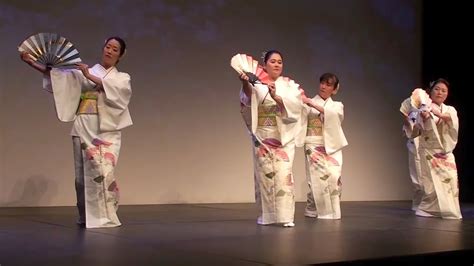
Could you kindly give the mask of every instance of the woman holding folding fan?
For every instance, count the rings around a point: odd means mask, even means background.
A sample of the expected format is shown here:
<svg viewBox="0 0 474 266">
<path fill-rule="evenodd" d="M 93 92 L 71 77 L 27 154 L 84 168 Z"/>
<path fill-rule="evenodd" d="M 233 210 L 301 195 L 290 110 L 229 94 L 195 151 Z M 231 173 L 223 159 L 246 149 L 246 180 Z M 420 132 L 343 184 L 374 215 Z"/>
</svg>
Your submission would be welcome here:
<svg viewBox="0 0 474 266">
<path fill-rule="evenodd" d="M 456 146 L 458 138 L 459 122 L 456 109 L 444 103 L 448 95 L 450 85 L 448 81 L 444 79 L 438 79 L 430 84 L 428 91 L 431 102 L 426 108 L 415 109 L 408 115 L 407 120 L 412 118 L 414 119 L 406 123 L 410 125 L 410 132 L 413 137 L 419 136 L 420 178 L 423 190 L 423 195 L 420 203 L 416 211 L 416 215 L 427 217 L 440 217 L 444 219 L 462 219 L 462 215 L 459 203 L 459 192 L 457 168 L 453 151 Z M 412 96 L 415 100 L 417 95 L 415 93 Z M 426 93 L 418 89 L 421 92 Z"/>
<path fill-rule="evenodd" d="M 261 77 L 259 82 L 249 82 L 249 74 L 239 70 L 242 87 L 240 100 L 243 110 L 248 110 L 248 127 L 253 140 L 255 191 L 256 202 L 260 212 L 256 223 L 263 225 L 272 224 L 280 224 L 286 227 L 294 227 L 294 211 L 295 207 L 294 184 L 292 169 L 295 147 L 295 135 L 297 131 L 297 122 L 301 114 L 302 103 L 298 84 L 288 78 L 281 76 L 283 65 L 282 54 L 278 51 L 272 50 L 265 53 L 264 58 L 264 71 L 265 77 Z"/>
<path fill-rule="evenodd" d="M 53 92 L 56 109 L 59 120 L 66 122 L 74 122 L 71 134 L 73 143 L 75 166 L 77 202 L 79 213 L 78 223 L 88 228 L 115 227 L 121 225 L 116 212 L 118 207 L 119 193 L 114 171 L 119 155 L 121 143 L 121 129 L 133 124 L 129 113 L 128 106 L 131 97 L 130 74 L 117 71 L 116 65 L 127 50 L 125 42 L 120 37 L 112 37 L 107 39 L 103 47 L 101 63 L 89 68 L 86 64 L 76 63 L 76 69 L 67 70 L 54 68 L 50 69 L 34 60 L 31 55 L 26 52 L 21 52 L 21 59 L 34 68 L 45 74 L 44 88 Z"/>
</svg>

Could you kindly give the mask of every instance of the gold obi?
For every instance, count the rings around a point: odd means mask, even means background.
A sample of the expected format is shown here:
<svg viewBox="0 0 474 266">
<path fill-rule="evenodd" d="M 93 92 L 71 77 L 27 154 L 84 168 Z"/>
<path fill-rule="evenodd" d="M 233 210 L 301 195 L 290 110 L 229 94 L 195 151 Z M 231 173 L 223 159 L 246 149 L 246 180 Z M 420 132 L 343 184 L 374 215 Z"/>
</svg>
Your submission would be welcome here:
<svg viewBox="0 0 474 266">
<path fill-rule="evenodd" d="M 86 91 L 81 93 L 81 100 L 78 107 L 77 114 L 98 114 L 98 112 L 97 101 L 99 92 L 97 91 Z"/>
<path fill-rule="evenodd" d="M 308 116 L 307 135 L 308 136 L 322 136 L 323 134 L 323 124 L 319 116 L 320 115 L 309 114 Z"/>
<path fill-rule="evenodd" d="M 277 105 L 260 105 L 258 108 L 258 126 L 276 126 L 277 122 L 276 117 L 278 112 L 278 108 Z"/>
</svg>

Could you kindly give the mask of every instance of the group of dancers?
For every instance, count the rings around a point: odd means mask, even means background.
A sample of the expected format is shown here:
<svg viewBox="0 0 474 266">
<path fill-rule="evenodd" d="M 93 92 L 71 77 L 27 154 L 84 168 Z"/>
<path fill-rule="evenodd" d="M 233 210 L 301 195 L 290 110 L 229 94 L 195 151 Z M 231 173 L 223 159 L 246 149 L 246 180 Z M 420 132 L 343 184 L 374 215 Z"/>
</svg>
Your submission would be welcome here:
<svg viewBox="0 0 474 266">
<path fill-rule="evenodd" d="M 283 56 L 279 51 L 272 50 L 265 53 L 263 60 L 263 69 L 266 74 L 266 82 L 255 82 L 248 73 L 238 72 L 242 87 L 240 95 L 241 111 L 252 140 L 254 165 L 255 197 L 259 212 L 257 223 L 263 225 L 274 224 L 290 227 L 294 227 L 295 199 L 292 167 L 296 147 L 304 147 L 307 180 L 310 190 L 307 196 L 306 216 L 321 219 L 341 219 L 340 199 L 341 193 L 342 149 L 348 145 L 342 127 L 344 108 L 342 102 L 331 99 L 340 89 L 339 79 L 333 72 L 321 75 L 316 96 L 309 98 L 304 90 L 292 79 L 282 76 Z M 91 67 L 80 62 L 72 69 L 56 69 L 37 63 L 26 51 L 19 54 L 22 60 L 44 75 L 43 87 L 53 94 L 57 115 L 60 121 L 74 123 L 71 133 L 74 153 L 77 204 L 79 215 L 78 224 L 87 228 L 115 227 L 122 225 L 117 215 L 119 190 L 114 171 L 118 160 L 121 143 L 121 130 L 132 125 L 128 106 L 131 96 L 130 75 L 117 70 L 116 66 L 126 51 L 126 44 L 121 37 L 110 37 L 104 42 L 101 62 Z M 408 139 L 410 173 L 415 189 L 413 208 L 419 216 L 435 216 L 451 219 L 461 219 L 458 197 L 458 187 L 456 166 L 452 152 L 457 142 L 458 120 L 455 108 L 444 104 L 448 93 L 449 83 L 441 78 L 431 84 L 428 92 L 432 101 L 428 105 L 416 106 L 410 98 L 403 102 L 400 110 L 404 116 L 404 131 Z"/>
</svg>

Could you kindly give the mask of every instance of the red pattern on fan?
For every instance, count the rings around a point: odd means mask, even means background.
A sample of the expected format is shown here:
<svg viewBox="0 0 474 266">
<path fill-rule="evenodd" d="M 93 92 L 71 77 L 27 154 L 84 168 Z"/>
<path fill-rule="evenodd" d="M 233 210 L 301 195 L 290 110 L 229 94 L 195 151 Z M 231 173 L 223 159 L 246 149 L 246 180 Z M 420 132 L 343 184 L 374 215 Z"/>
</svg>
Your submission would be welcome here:
<svg viewBox="0 0 474 266">
<path fill-rule="evenodd" d="M 263 67 L 264 66 L 258 65 L 257 69 L 255 74 L 262 84 L 269 84 L 271 82 L 270 78 L 268 74 Z"/>
</svg>

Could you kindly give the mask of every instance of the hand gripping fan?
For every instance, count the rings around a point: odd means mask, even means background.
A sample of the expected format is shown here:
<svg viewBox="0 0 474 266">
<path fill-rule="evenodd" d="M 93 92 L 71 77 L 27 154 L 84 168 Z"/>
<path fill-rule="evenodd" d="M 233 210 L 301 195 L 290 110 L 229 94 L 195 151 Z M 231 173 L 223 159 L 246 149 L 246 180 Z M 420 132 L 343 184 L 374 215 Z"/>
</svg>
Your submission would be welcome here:
<svg viewBox="0 0 474 266">
<path fill-rule="evenodd" d="M 269 76 L 264 70 L 263 66 L 259 65 L 257 60 L 254 60 L 251 56 L 244 54 L 235 54 L 231 59 L 230 65 L 240 74 L 245 74 L 249 77 L 249 81 L 252 85 L 259 84 L 269 84 Z"/>
</svg>

